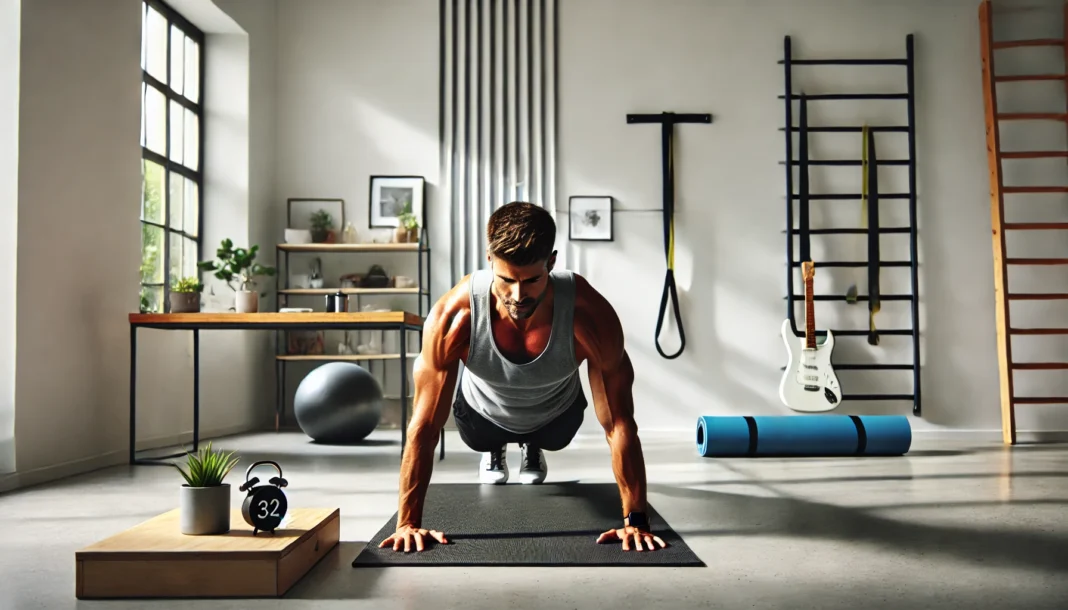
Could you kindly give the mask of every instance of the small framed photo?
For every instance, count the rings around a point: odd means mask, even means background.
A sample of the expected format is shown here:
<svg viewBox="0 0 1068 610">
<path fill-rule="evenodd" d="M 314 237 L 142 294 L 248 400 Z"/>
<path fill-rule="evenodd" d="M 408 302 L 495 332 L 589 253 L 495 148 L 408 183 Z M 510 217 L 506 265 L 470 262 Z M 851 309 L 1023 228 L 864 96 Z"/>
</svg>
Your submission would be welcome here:
<svg viewBox="0 0 1068 610">
<path fill-rule="evenodd" d="M 569 200 L 569 239 L 575 241 L 613 241 L 613 198 L 609 196 L 572 196 Z"/>
<path fill-rule="evenodd" d="M 372 176 L 370 180 L 369 207 L 369 228 L 394 228 L 400 225 L 400 217 L 405 211 L 414 215 L 420 227 L 424 227 L 424 209 L 425 179 L 421 176 Z"/>
</svg>

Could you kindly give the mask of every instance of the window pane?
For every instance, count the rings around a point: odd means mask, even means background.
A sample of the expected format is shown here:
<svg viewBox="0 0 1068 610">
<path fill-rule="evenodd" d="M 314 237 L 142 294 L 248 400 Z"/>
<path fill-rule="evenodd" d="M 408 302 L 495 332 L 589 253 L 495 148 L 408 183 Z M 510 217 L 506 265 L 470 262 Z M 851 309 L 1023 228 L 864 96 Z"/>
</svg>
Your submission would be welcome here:
<svg viewBox="0 0 1068 610">
<path fill-rule="evenodd" d="M 147 17 L 147 30 L 145 43 L 146 47 L 146 69 L 149 74 L 163 82 L 167 83 L 167 36 L 168 26 L 166 18 L 149 5 Z"/>
<path fill-rule="evenodd" d="M 147 46 L 146 42 L 147 32 L 147 11 L 148 7 L 146 3 L 143 3 L 141 9 L 142 14 L 141 35 L 141 67 L 144 71 L 146 67 L 146 52 Z"/>
<path fill-rule="evenodd" d="M 142 283 L 163 283 L 163 228 L 142 223 L 142 257 L 140 269 Z"/>
<path fill-rule="evenodd" d="M 141 120 L 140 146 L 145 146 L 145 101 L 146 85 L 142 82 L 142 99 Z"/>
<path fill-rule="evenodd" d="M 176 102 L 170 101 L 170 156 L 171 160 L 180 163 L 183 161 L 183 117 L 185 116 L 184 109 Z"/>
<path fill-rule="evenodd" d="M 183 261 L 183 243 L 184 238 L 178 233 L 170 233 L 169 236 L 170 249 L 169 253 L 170 259 L 168 284 L 170 284 L 183 277 L 183 272 L 184 268 Z"/>
<path fill-rule="evenodd" d="M 175 92 L 180 94 L 183 92 L 184 62 L 184 34 L 176 25 L 172 25 L 170 30 L 171 40 L 170 54 L 171 62 L 171 87 Z"/>
<path fill-rule="evenodd" d="M 146 147 L 162 155 L 167 154 L 166 147 L 166 101 L 163 92 L 151 86 L 145 86 L 144 104 L 146 137 Z"/>
<path fill-rule="evenodd" d="M 184 194 L 185 178 L 178 174 L 170 173 L 169 200 L 169 225 L 172 229 L 183 230 L 183 207 L 185 199 Z"/>
<path fill-rule="evenodd" d="M 140 310 L 145 313 L 163 313 L 162 304 L 163 290 L 163 286 L 142 286 L 140 296 Z"/>
<path fill-rule="evenodd" d="M 188 238 L 183 238 L 183 277 L 198 277 L 199 273 L 197 268 L 198 254 L 198 245 L 196 241 Z"/>
<path fill-rule="evenodd" d="M 200 76 L 199 71 L 199 44 L 188 37 L 185 40 L 186 55 L 185 53 L 185 74 L 184 78 L 185 86 L 185 97 L 194 102 L 198 102 L 199 94 L 199 80 Z"/>
<path fill-rule="evenodd" d="M 191 169 L 198 170 L 199 140 L 199 118 L 195 113 L 188 109 L 184 109 L 184 133 L 185 137 L 184 148 L 185 157 L 184 164 Z"/>
<path fill-rule="evenodd" d="M 199 197 L 198 186 L 193 180 L 185 179 L 185 185 L 184 192 L 185 198 L 184 207 L 184 230 L 189 234 L 195 236 L 199 236 L 198 232 L 199 222 L 199 210 L 200 204 Z"/>
<path fill-rule="evenodd" d="M 163 196 L 165 192 L 164 173 L 162 166 L 147 160 L 143 160 L 142 192 L 142 202 L 141 219 L 147 221 L 163 224 L 164 219 L 164 200 Z"/>
</svg>

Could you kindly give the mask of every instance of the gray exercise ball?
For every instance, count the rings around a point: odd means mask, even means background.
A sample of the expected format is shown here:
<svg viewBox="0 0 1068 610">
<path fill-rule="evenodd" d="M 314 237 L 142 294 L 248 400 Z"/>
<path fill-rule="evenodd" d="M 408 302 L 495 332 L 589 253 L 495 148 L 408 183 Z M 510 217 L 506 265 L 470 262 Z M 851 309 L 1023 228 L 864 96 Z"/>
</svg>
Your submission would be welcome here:
<svg viewBox="0 0 1068 610">
<path fill-rule="evenodd" d="M 317 367 L 308 373 L 300 383 L 294 396 L 294 414 L 300 428 L 316 442 L 332 444 L 356 443 L 367 437 L 379 424 L 383 409 L 383 395 L 380 383 L 364 368 L 351 362 L 331 362 Z"/>
</svg>

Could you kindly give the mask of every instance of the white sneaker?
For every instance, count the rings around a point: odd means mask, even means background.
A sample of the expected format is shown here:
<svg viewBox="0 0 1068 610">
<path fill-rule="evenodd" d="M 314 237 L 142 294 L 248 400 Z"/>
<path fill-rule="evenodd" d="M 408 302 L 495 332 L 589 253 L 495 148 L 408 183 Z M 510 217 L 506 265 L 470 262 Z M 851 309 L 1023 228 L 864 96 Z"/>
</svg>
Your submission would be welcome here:
<svg viewBox="0 0 1068 610">
<path fill-rule="evenodd" d="M 480 464 L 479 477 L 482 484 L 503 484 L 507 482 L 509 477 L 509 470 L 506 457 L 506 446 L 502 446 L 499 450 L 483 453 Z"/>
<path fill-rule="evenodd" d="M 546 479 L 547 473 L 547 466 L 544 457 L 543 451 L 539 448 L 524 444 L 522 446 L 521 461 L 520 482 L 524 484 L 540 484 Z"/>
</svg>

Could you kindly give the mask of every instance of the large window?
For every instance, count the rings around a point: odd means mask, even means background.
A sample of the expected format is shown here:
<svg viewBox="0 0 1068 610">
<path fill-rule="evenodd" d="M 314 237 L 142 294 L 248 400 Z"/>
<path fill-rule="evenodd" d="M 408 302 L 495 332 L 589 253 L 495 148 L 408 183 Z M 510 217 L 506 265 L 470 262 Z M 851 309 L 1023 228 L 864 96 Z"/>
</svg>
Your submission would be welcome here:
<svg viewBox="0 0 1068 610">
<path fill-rule="evenodd" d="M 170 286 L 181 278 L 198 276 L 197 263 L 200 254 L 202 178 L 203 33 L 160 0 L 144 0 L 142 6 L 142 101 L 141 120 L 142 172 L 140 298 L 143 312 L 166 312 Z"/>
</svg>

